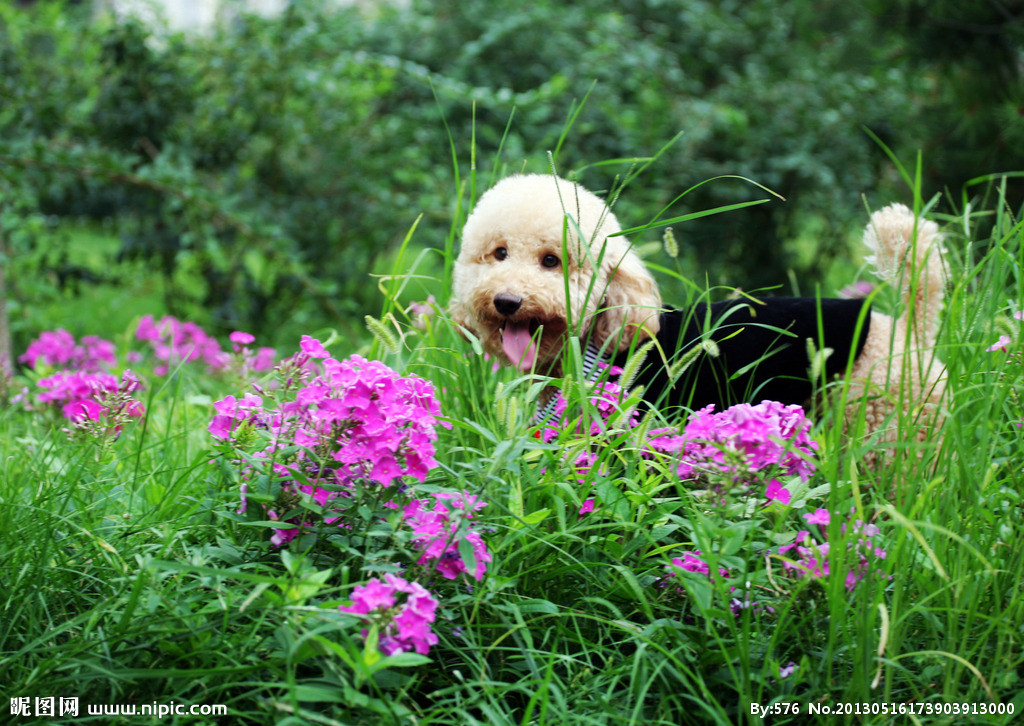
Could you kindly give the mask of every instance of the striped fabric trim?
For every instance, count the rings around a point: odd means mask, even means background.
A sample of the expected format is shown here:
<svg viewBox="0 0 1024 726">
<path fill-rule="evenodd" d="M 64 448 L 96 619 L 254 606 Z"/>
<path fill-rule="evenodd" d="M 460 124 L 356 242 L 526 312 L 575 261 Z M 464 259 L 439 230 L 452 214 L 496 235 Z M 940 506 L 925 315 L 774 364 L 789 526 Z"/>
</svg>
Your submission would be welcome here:
<svg viewBox="0 0 1024 726">
<path fill-rule="evenodd" d="M 584 378 L 589 382 L 594 382 L 597 378 L 600 372 L 599 364 L 604 362 L 601 352 L 592 342 L 588 342 L 583 354 L 582 366 Z M 557 402 L 557 395 L 551 398 L 548 402 L 534 417 L 535 424 L 543 424 L 548 422 L 552 418 Z"/>
</svg>

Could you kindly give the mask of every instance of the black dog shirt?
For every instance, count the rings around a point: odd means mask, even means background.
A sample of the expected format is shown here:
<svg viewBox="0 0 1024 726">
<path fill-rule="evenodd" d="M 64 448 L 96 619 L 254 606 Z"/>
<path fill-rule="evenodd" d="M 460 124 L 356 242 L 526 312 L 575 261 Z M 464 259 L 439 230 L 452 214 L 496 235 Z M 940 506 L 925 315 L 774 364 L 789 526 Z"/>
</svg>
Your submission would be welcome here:
<svg viewBox="0 0 1024 726">
<path fill-rule="evenodd" d="M 670 310 L 661 314 L 657 341 L 665 357 L 655 347 L 649 350 L 632 385 L 644 385 L 644 400 L 661 409 L 682 406 L 695 410 L 713 403 L 718 411 L 736 403 L 773 400 L 788 404 L 806 404 L 823 378 L 811 381 L 811 350 L 824 357 L 823 374 L 825 381 L 844 373 L 864 347 L 870 322 L 869 307 L 864 300 L 777 297 L 757 299 L 740 298 L 723 302 L 697 304 L 687 310 Z M 630 356 L 630 351 L 619 354 L 613 364 L 623 367 Z"/>
</svg>

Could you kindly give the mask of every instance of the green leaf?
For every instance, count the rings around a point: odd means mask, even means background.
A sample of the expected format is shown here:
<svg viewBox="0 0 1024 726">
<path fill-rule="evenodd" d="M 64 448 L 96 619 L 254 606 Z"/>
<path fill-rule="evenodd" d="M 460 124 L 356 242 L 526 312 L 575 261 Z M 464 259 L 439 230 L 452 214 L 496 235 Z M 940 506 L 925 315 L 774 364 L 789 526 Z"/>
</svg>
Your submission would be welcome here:
<svg viewBox="0 0 1024 726">
<path fill-rule="evenodd" d="M 550 515 L 552 510 L 549 508 L 541 508 L 523 516 L 523 523 L 530 525 L 534 525 L 539 523 L 545 519 Z"/>
<path fill-rule="evenodd" d="M 560 612 L 558 606 L 548 600 L 540 599 L 530 599 L 515 603 L 512 607 L 522 613 L 540 613 L 552 615 L 556 615 Z"/>
<path fill-rule="evenodd" d="M 313 702 L 338 703 L 345 703 L 346 699 L 343 693 L 338 689 L 333 687 L 307 684 L 297 684 L 291 689 L 291 693 L 298 701 Z"/>
<path fill-rule="evenodd" d="M 478 565 L 473 548 L 472 542 L 467 538 L 462 538 L 458 544 L 458 551 L 467 571 L 471 576 L 475 576 L 478 571 Z"/>
</svg>

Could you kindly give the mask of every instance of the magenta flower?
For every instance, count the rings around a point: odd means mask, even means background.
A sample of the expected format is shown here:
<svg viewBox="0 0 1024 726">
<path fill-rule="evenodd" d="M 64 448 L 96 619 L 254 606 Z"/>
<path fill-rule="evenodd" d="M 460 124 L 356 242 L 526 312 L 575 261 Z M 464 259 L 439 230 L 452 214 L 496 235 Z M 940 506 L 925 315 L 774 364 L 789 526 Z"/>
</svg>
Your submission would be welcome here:
<svg viewBox="0 0 1024 726">
<path fill-rule="evenodd" d="M 116 364 L 115 348 L 113 344 L 96 336 L 83 336 L 80 344 L 75 342 L 74 337 L 67 330 L 60 329 L 41 333 L 38 339 L 31 342 L 24 353 L 17 359 L 35 370 L 39 364 L 56 369 L 68 369 L 87 372 L 97 372 Z"/>
<path fill-rule="evenodd" d="M 294 525 L 290 521 L 285 523 L 291 526 L 276 528 L 270 540 L 272 545 L 276 547 L 281 547 L 289 543 L 301 533 L 303 526 L 308 526 L 308 522 L 300 525 Z M 279 520 L 280 518 L 274 510 L 267 510 L 268 517 L 272 520 Z M 245 504 L 245 500 L 243 495 L 243 508 Z"/>
<path fill-rule="evenodd" d="M 149 343 L 157 360 L 162 363 L 153 370 L 158 375 L 165 375 L 174 367 L 184 362 L 201 361 L 206 363 L 208 370 L 214 371 L 226 368 L 230 363 L 230 356 L 222 350 L 220 344 L 195 323 L 183 322 L 172 316 L 165 316 L 156 322 L 151 314 L 141 318 L 136 329 L 136 339 Z"/>
<path fill-rule="evenodd" d="M 847 562 L 852 562 L 850 569 L 843 574 L 845 586 L 850 591 L 860 581 L 870 574 L 873 562 L 886 558 L 886 551 L 873 540 L 882 533 L 875 524 L 866 524 L 860 520 L 854 520 L 843 524 L 840 528 L 845 540 Z M 813 539 L 808 531 L 801 530 L 792 544 L 780 546 L 778 553 L 784 556 L 782 568 L 800 578 L 807 577 L 821 579 L 830 576 L 829 558 L 831 550 L 829 542 L 820 543 Z M 811 514 L 805 514 L 804 518 L 811 524 L 827 525 L 831 518 L 827 510 L 819 509 Z"/>
<path fill-rule="evenodd" d="M 139 379 L 130 371 L 125 371 L 120 380 L 106 372 L 61 371 L 38 380 L 37 387 L 42 390 L 35 395 L 34 408 L 52 408 L 60 411 L 62 416 L 72 422 L 74 431 L 83 432 L 95 438 L 116 438 L 127 423 L 144 415 L 144 405 L 132 396 L 140 387 Z"/>
<path fill-rule="evenodd" d="M 683 551 L 683 558 L 676 557 L 672 559 L 672 566 L 686 571 L 710 576 L 710 567 L 700 556 L 702 551 L 697 550 L 693 551 Z M 722 577 L 729 578 L 729 573 L 726 568 L 719 567 L 719 573 Z M 667 568 L 671 572 L 671 568 Z"/>
<path fill-rule="evenodd" d="M 589 499 L 585 500 L 579 509 L 579 515 L 584 515 L 593 511 L 594 507 L 595 499 L 590 497 Z"/>
<path fill-rule="evenodd" d="M 73 337 L 67 330 L 60 329 L 41 333 L 39 338 L 30 343 L 25 353 L 19 357 L 19 361 L 27 363 L 31 368 L 35 368 L 40 359 L 44 364 L 54 367 L 63 367 L 71 361 L 75 354 L 76 345 Z"/>
<path fill-rule="evenodd" d="M 839 298 L 856 299 L 867 298 L 874 290 L 876 286 L 872 283 L 867 281 L 857 281 L 841 289 L 838 293 Z"/>
<path fill-rule="evenodd" d="M 683 558 L 673 558 L 672 564 L 681 569 L 691 572 L 708 575 L 710 571 L 709 566 L 697 556 L 701 551 L 695 551 L 693 552 L 683 552 Z"/>
<path fill-rule="evenodd" d="M 64 417 L 74 421 L 97 421 L 106 412 L 106 408 L 97 400 L 82 399 L 78 399 L 69 402 L 63 405 L 61 410 Z"/>
<path fill-rule="evenodd" d="M 245 394 L 241 401 L 230 395 L 213 404 L 216 412 L 208 427 L 209 433 L 215 437 L 224 440 L 231 440 L 237 428 L 245 422 L 254 423 L 265 422 L 267 417 L 263 415 L 262 398 L 253 394 Z"/>
<path fill-rule="evenodd" d="M 235 331 L 228 336 L 232 344 L 233 355 L 227 357 L 222 368 L 231 371 L 241 378 L 247 380 L 252 380 L 254 374 L 272 370 L 276 364 L 276 352 L 273 348 L 261 347 L 254 353 L 248 346 L 256 340 L 251 334 L 241 331 Z"/>
<path fill-rule="evenodd" d="M 601 436 L 613 414 L 619 409 L 625 393 L 619 384 L 613 381 L 598 380 L 593 386 L 589 400 L 590 408 L 597 413 L 598 417 L 590 417 L 587 433 L 592 437 Z M 555 403 L 547 420 L 541 424 L 535 435 L 546 443 L 551 442 L 565 431 L 573 431 L 579 435 L 585 432 L 582 417 L 572 422 L 567 415 L 568 403 L 563 394 L 559 391 L 555 396 Z M 599 363 L 597 368 L 613 376 L 621 375 L 622 371 L 620 367 Z M 640 423 L 640 413 L 634 410 L 627 424 L 633 428 Z"/>
<path fill-rule="evenodd" d="M 136 329 L 136 338 L 141 341 L 156 342 L 161 338 L 161 333 L 152 315 L 145 315 L 140 320 Z"/>
<path fill-rule="evenodd" d="M 829 543 L 820 544 L 811 539 L 808 531 L 801 530 L 792 544 L 784 545 L 779 548 L 779 555 L 786 555 L 792 552 L 796 555 L 783 561 L 784 570 L 793 571 L 801 576 L 809 575 L 814 578 L 821 578 L 829 575 L 829 564 L 828 559 Z"/>
<path fill-rule="evenodd" d="M 307 335 L 303 335 L 300 342 L 300 350 L 311 358 L 328 358 L 330 355 L 321 342 Z"/>
<path fill-rule="evenodd" d="M 276 349 L 268 347 L 260 347 L 254 355 L 251 361 L 251 366 L 253 371 L 258 373 L 268 371 L 273 369 L 276 363 Z"/>
<path fill-rule="evenodd" d="M 766 499 L 788 505 L 792 498 L 789 490 L 777 480 L 776 475 L 795 476 L 806 482 L 815 470 L 814 458 L 818 445 L 810 435 L 811 423 L 801 407 L 763 400 L 760 404 L 738 404 L 718 413 L 710 405 L 692 414 L 681 430 L 667 427 L 648 431 L 640 453 L 645 458 L 663 457 L 675 461 L 676 472 L 682 480 L 698 480 L 724 476 L 735 483 L 748 485 L 751 492 L 759 482 L 764 482 Z M 619 411 L 624 392 L 616 382 L 599 382 L 593 386 L 589 404 L 598 415 L 590 417 L 588 430 L 584 431 L 584 418 L 569 420 L 567 399 L 560 393 L 556 394 L 550 411 L 545 411 L 547 418 L 533 434 L 547 444 L 568 432 L 587 435 L 589 439 L 599 440 L 606 435 L 613 413 Z M 592 448 L 577 453 L 570 465 L 582 484 L 599 457 Z M 630 427 L 639 426 L 640 416 L 634 411 L 623 424 Z M 580 515 L 592 510 L 592 503 L 584 503 Z M 607 372 L 619 376 L 622 371 L 613 367 Z"/>
<path fill-rule="evenodd" d="M 827 509 L 818 508 L 812 513 L 805 513 L 803 516 L 809 525 L 815 525 L 828 526 L 830 519 L 830 515 Z"/>
<path fill-rule="evenodd" d="M 365 587 L 356 585 L 351 596 L 352 605 L 338 607 L 341 612 L 360 616 L 364 622 L 377 624 L 380 633 L 379 647 L 386 656 L 413 650 L 424 655 L 439 641 L 430 626 L 435 620 L 438 601 L 418 583 L 409 581 L 388 572 L 382 582 L 377 578 L 371 578 Z"/>
<path fill-rule="evenodd" d="M 713 404 L 693 413 L 680 434 L 670 429 L 653 430 L 647 443 L 649 451 L 678 457 L 677 472 L 682 479 L 697 478 L 705 473 L 729 473 L 741 479 L 755 478 L 760 474 L 779 467 L 785 475 L 797 475 L 805 482 L 815 470 L 813 457 L 819 445 L 809 436 L 811 425 L 800 406 L 764 401 L 758 404 L 739 404 L 716 414 Z M 771 491 L 778 496 L 785 497 L 780 488 L 777 484 Z M 738 467 L 735 460 L 740 460 L 744 463 Z"/>
<path fill-rule="evenodd" d="M 773 478 L 768 482 L 766 490 L 766 496 L 769 501 L 777 501 L 784 505 L 788 505 L 791 499 L 791 494 L 778 480 Z"/>
<path fill-rule="evenodd" d="M 272 459 L 286 507 L 267 510 L 268 518 L 289 525 L 276 528 L 271 541 L 276 547 L 286 544 L 319 523 L 348 528 L 357 507 L 356 496 L 409 479 L 423 481 L 437 463 L 434 457 L 437 425 L 450 426 L 439 419 L 439 409 L 431 383 L 415 376 L 403 377 L 382 363 L 355 356 L 343 361 L 322 357 L 315 367 L 306 366 L 311 357 L 328 355 L 320 342 L 304 335 L 299 354 L 281 364 L 281 377 L 287 377 L 284 400 L 265 406 L 262 397 L 249 393 L 240 400 L 233 395 L 217 401 L 207 430 L 216 438 L 244 448 L 256 443 L 265 448 L 252 454 L 242 478 L 251 481 L 252 468 L 263 458 Z M 405 512 L 405 525 L 413 528 L 420 563 L 431 563 L 443 576 L 454 579 L 464 571 L 481 580 L 491 557 L 478 533 L 469 525 L 475 511 L 485 505 L 469 494 L 437 493 L 432 501 L 412 499 Z M 468 567 L 460 555 L 459 544 L 468 545 L 476 561 Z M 265 436 L 239 436 L 244 431 L 265 431 Z M 242 511 L 246 508 L 247 483 L 243 492 Z M 392 502 L 382 497 L 384 507 Z M 303 508 L 317 513 L 302 514 Z"/>
<path fill-rule="evenodd" d="M 62 371 L 43 378 L 37 382 L 37 386 L 43 390 L 37 397 L 37 401 L 42 404 L 55 403 L 63 404 L 81 400 L 91 400 L 97 397 L 101 398 L 108 394 L 118 390 L 119 384 L 116 377 L 108 373 L 92 373 L 80 371 L 72 372 Z"/>
<path fill-rule="evenodd" d="M 474 496 L 450 493 L 434 493 L 434 506 L 429 508 L 430 502 L 425 499 L 413 499 L 403 510 L 404 524 L 412 529 L 414 535 L 413 544 L 422 552 L 417 564 L 432 564 L 446 579 L 454 579 L 464 572 L 481 581 L 486 571 L 486 566 L 492 559 L 482 539 L 469 522 L 477 511 L 486 505 Z M 469 544 L 475 562 L 472 572 L 460 554 L 460 544 L 463 540 Z"/>
<path fill-rule="evenodd" d="M 986 352 L 994 352 L 998 351 L 1007 352 L 1007 346 L 1013 342 L 1010 336 L 1004 334 L 1000 336 L 997 342 L 993 344 L 986 349 Z"/>
<path fill-rule="evenodd" d="M 341 611 L 357 614 L 366 614 L 374 610 L 392 608 L 395 604 L 395 588 L 381 582 L 376 578 L 371 578 L 366 585 L 356 585 L 351 596 L 352 605 L 348 607 L 340 607 Z"/>
</svg>

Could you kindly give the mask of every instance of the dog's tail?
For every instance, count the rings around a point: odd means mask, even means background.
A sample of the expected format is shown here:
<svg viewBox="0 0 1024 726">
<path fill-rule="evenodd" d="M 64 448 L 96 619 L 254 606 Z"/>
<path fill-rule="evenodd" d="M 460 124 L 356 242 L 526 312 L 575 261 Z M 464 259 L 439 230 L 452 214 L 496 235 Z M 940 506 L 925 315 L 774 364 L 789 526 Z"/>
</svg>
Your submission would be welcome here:
<svg viewBox="0 0 1024 726">
<path fill-rule="evenodd" d="M 892 204 L 874 213 L 864 232 L 864 243 L 872 253 L 865 259 L 874 265 L 879 278 L 898 287 L 902 310 L 895 321 L 895 335 L 909 336 L 913 349 L 931 348 L 935 345 L 939 324 L 939 313 L 945 296 L 946 270 L 942 255 L 941 236 L 938 225 L 932 221 L 916 217 L 909 208 L 901 204 Z"/>
</svg>

